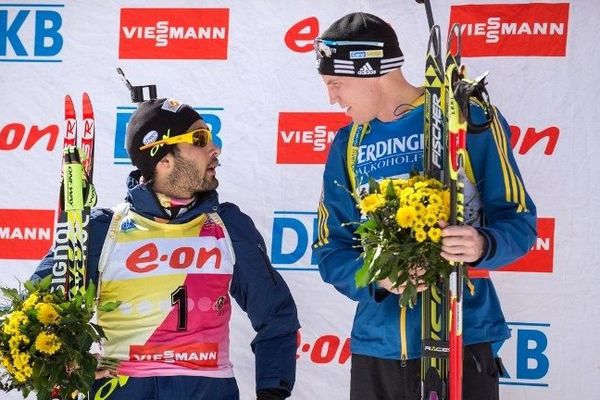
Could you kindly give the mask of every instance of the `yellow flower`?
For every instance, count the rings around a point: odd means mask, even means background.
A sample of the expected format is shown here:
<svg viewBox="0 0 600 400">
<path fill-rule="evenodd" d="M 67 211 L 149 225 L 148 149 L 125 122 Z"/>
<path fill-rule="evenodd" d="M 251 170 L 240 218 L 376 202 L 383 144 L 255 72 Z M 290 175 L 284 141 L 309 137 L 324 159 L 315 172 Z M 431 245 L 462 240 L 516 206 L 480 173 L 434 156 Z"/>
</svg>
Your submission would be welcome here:
<svg viewBox="0 0 600 400">
<path fill-rule="evenodd" d="M 40 303 L 34 308 L 37 312 L 36 318 L 43 324 L 47 325 L 56 323 L 59 320 L 60 316 L 54 307 L 50 304 L 44 303 Z"/>
<path fill-rule="evenodd" d="M 54 295 L 50 294 L 46 294 L 45 296 L 44 294 L 43 301 L 45 303 L 53 303 L 54 301 Z"/>
<path fill-rule="evenodd" d="M 422 219 L 426 216 L 427 212 L 426 208 L 425 207 L 422 203 L 417 203 L 413 205 L 412 205 L 414 209 L 417 216 Z"/>
<path fill-rule="evenodd" d="M 35 348 L 39 351 L 46 354 L 51 355 L 61 348 L 61 343 L 59 339 L 55 334 L 46 332 L 41 332 L 37 337 L 35 343 Z"/>
<path fill-rule="evenodd" d="M 376 211 L 380 207 L 384 205 L 385 203 L 382 196 L 378 194 L 373 193 L 364 197 L 360 202 L 359 207 L 363 213 L 368 213 Z"/>
<path fill-rule="evenodd" d="M 447 190 L 446 190 L 442 192 L 442 204 L 444 207 L 449 209 L 450 207 L 450 192 Z"/>
<path fill-rule="evenodd" d="M 436 243 L 440 241 L 441 237 L 441 229 L 437 228 L 430 228 L 427 234 L 428 236 L 431 240 L 432 241 Z"/>
<path fill-rule="evenodd" d="M 4 333 L 12 335 L 20 333 L 20 327 L 29 323 L 29 319 L 25 313 L 19 310 L 17 310 L 8 315 L 7 319 L 4 324 L 3 329 Z"/>
<path fill-rule="evenodd" d="M 396 213 L 396 221 L 401 227 L 406 228 L 411 227 L 416 217 L 416 213 L 414 208 L 410 206 L 404 206 L 400 207 Z"/>
<path fill-rule="evenodd" d="M 447 213 L 443 212 L 440 212 L 438 215 L 438 217 L 439 219 L 447 222 L 449 218 Z"/>
<path fill-rule="evenodd" d="M 427 237 L 427 233 L 423 230 L 418 230 L 416 231 L 415 232 L 415 237 L 416 241 L 420 243 L 426 240 Z"/>
<path fill-rule="evenodd" d="M 424 229 L 426 225 L 422 218 L 418 217 L 417 217 L 414 222 L 412 228 L 414 231 L 423 230 L 425 230 Z"/>
<path fill-rule="evenodd" d="M 427 181 L 420 181 L 415 183 L 414 186 L 416 190 L 420 189 L 425 188 L 429 186 L 430 182 L 426 180 Z"/>
<path fill-rule="evenodd" d="M 437 223 L 438 219 L 437 215 L 432 213 L 427 213 L 424 219 L 424 220 L 427 225 L 428 226 L 432 227 L 433 226 Z"/>
<path fill-rule="evenodd" d="M 27 310 L 35 306 L 36 302 L 37 304 L 39 300 L 39 297 L 37 293 L 32 293 L 23 303 L 23 309 Z"/>
<path fill-rule="evenodd" d="M 429 195 L 429 203 L 433 205 L 440 206 L 442 205 L 442 197 L 440 197 L 440 195 L 436 193 Z"/>
</svg>

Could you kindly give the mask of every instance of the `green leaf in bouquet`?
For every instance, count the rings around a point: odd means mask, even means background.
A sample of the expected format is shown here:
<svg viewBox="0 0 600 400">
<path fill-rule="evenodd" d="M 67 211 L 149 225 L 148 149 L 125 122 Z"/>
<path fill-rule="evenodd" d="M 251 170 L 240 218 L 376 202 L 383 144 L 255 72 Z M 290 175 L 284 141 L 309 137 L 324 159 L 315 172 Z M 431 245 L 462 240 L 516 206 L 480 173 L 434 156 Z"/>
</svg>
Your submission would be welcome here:
<svg viewBox="0 0 600 400">
<path fill-rule="evenodd" d="M 106 302 L 98 306 L 98 309 L 105 312 L 109 312 L 113 311 L 121 305 L 123 303 L 120 301 L 113 301 L 109 302 Z"/>
<path fill-rule="evenodd" d="M 404 307 L 408 305 L 411 308 L 413 308 L 415 303 L 416 303 L 417 297 L 417 289 L 415 285 L 410 281 L 408 281 L 406 286 L 402 294 L 402 296 L 400 300 L 401 306 Z"/>
<path fill-rule="evenodd" d="M 30 293 L 34 292 L 37 290 L 36 286 L 33 282 L 28 280 L 29 281 L 25 281 L 23 285 L 24 285 L 25 289 Z"/>
<path fill-rule="evenodd" d="M 48 291 L 50 288 L 52 280 L 52 275 L 50 274 L 45 277 L 38 282 L 38 286 L 41 292 L 42 291 Z M 28 282 L 24 283 L 27 284 L 27 283 Z"/>
<path fill-rule="evenodd" d="M 395 200 L 397 197 L 394 185 L 390 182 L 387 186 L 386 191 L 386 199 L 391 200 Z"/>
<path fill-rule="evenodd" d="M 369 194 L 378 193 L 379 193 L 379 185 L 378 181 L 371 177 L 370 176 L 368 184 L 369 186 Z"/>
<path fill-rule="evenodd" d="M 96 288 L 95 284 L 91 281 L 90 281 L 87 288 L 85 292 L 85 298 L 86 308 L 91 308 L 95 305 L 96 295 Z"/>
<path fill-rule="evenodd" d="M 18 290 L 13 288 L 8 288 L 2 287 L 0 289 L 5 297 L 13 303 L 19 304 L 23 301 L 22 300 L 21 296 Z M 8 312 L 12 312 L 12 309 L 9 309 Z"/>
<path fill-rule="evenodd" d="M 355 283 L 358 288 L 364 287 L 368 285 L 370 281 L 369 264 L 365 261 L 360 269 L 356 272 L 355 277 Z"/>
</svg>

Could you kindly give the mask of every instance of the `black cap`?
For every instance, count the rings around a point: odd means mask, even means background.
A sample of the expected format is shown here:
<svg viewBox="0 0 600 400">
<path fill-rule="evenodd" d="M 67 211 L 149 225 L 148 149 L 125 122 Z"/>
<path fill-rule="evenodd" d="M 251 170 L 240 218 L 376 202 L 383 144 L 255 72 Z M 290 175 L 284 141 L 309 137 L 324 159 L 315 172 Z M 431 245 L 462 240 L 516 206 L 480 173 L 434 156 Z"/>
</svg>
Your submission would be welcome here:
<svg viewBox="0 0 600 400">
<path fill-rule="evenodd" d="M 404 59 L 395 31 L 388 23 L 376 16 L 368 13 L 357 12 L 346 15 L 334 22 L 315 42 L 315 49 L 317 57 L 317 68 L 320 74 L 329 75 L 365 77 L 374 77 L 383 75 L 402 66 Z"/>
<path fill-rule="evenodd" d="M 157 164 L 172 149 L 171 145 L 162 145 L 140 150 L 141 146 L 169 137 L 177 136 L 187 132 L 191 125 L 202 118 L 191 106 L 183 104 L 176 100 L 163 98 L 151 100 L 140 103 L 137 110 L 133 113 L 128 124 L 126 136 L 126 148 L 131 160 L 132 164 L 138 168 L 146 179 L 151 179 Z"/>
</svg>

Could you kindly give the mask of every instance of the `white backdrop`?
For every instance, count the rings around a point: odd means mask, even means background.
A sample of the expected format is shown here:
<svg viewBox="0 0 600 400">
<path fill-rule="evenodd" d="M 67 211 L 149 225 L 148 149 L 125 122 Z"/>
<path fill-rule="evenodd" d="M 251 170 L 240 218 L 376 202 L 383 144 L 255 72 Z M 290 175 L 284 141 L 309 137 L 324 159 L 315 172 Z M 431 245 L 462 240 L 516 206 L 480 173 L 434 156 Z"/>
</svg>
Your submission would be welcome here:
<svg viewBox="0 0 600 400">
<path fill-rule="evenodd" d="M 272 259 L 293 291 L 302 325 L 294 399 L 347 399 L 349 382 L 348 338 L 355 306 L 322 282 L 309 254 L 327 144 L 344 119 L 338 108 L 330 106 L 316 69 L 310 41 L 336 19 L 349 12 L 361 10 L 380 15 L 396 28 L 405 57 L 404 73 L 413 84 L 422 83 L 427 32 L 424 8 L 411 0 L 263 1 L 121 1 L 12 2 L 0 4 L 0 178 L 0 284 L 13 285 L 30 275 L 51 242 L 53 214 L 57 199 L 64 95 L 73 95 L 80 118 L 80 93 L 89 92 L 96 114 L 95 182 L 101 206 L 111 206 L 122 200 L 130 166 L 122 163 L 124 126 L 133 105 L 114 68 L 121 66 L 134 85 L 157 83 L 159 96 L 173 97 L 197 107 L 207 118 L 223 144 L 219 173 L 221 201 L 233 201 L 252 217 L 267 241 Z M 597 25 L 600 3 L 580 0 L 533 4 L 512 0 L 470 0 L 479 8 L 467 8 L 465 2 L 432 0 L 435 18 L 446 32 L 453 8 L 454 21 L 470 23 L 464 35 L 464 61 L 471 77 L 490 70 L 488 90 L 513 127 L 517 157 L 526 185 L 539 209 L 540 238 L 528 258 L 505 271 L 492 273 L 514 336 L 499 350 L 511 377 L 501 380 L 502 399 L 600 399 L 599 308 L 596 297 L 598 261 L 593 252 L 599 214 L 594 200 L 599 196 L 596 121 L 600 52 Z M 253 333 L 247 319 L 238 308 L 232 324 L 232 354 L 243 399 L 254 399 L 254 362 L 249 346 Z M 188 40 L 162 36 L 159 21 L 168 21 L 169 28 L 185 26 Z M 210 27 L 211 38 L 195 38 L 189 27 Z M 14 392 L 0 395 L 1 399 L 20 399 Z M 186 8 L 177 12 L 147 8 Z"/>
</svg>

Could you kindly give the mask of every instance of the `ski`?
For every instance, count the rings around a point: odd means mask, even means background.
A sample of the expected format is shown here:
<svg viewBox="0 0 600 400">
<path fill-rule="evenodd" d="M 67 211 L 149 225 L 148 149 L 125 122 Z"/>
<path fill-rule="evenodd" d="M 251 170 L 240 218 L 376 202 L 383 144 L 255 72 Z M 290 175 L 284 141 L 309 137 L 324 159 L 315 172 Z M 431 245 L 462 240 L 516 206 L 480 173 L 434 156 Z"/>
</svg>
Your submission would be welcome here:
<svg viewBox="0 0 600 400">
<path fill-rule="evenodd" d="M 74 105 L 70 96 L 65 96 L 65 135 L 63 143 L 63 148 L 61 174 L 61 186 L 59 197 L 58 214 L 54 240 L 52 279 L 51 291 L 61 290 L 69 298 L 73 298 L 76 294 L 85 292 L 87 248 L 90 210 L 96 204 L 96 195 L 92 182 L 94 142 L 95 138 L 93 109 L 88 94 L 84 93 L 82 101 L 84 133 L 81 139 L 81 148 L 77 148 L 77 119 Z"/>
<path fill-rule="evenodd" d="M 446 152 L 447 156 L 445 182 L 450 188 L 450 206 L 449 225 L 462 225 L 464 221 L 464 182 L 465 176 L 466 138 L 467 124 L 455 95 L 456 86 L 463 77 L 464 67 L 460 66 L 460 27 L 455 24 L 451 28 L 448 35 L 444 88 L 446 124 L 445 134 L 446 138 Z M 464 264 L 460 262 L 450 262 L 451 268 L 448 280 L 447 306 L 446 310 L 449 315 L 449 364 L 448 369 L 449 373 L 448 382 L 450 400 L 462 400 L 463 347 L 462 334 L 462 293 L 464 277 Z M 467 108 L 470 100 L 467 97 Z"/>
<path fill-rule="evenodd" d="M 425 5 L 430 31 L 427 50 L 425 70 L 424 143 L 423 166 L 426 177 L 438 179 L 450 188 L 451 200 L 450 224 L 462 223 L 463 196 L 460 171 L 464 150 L 466 127 L 462 132 L 457 124 L 461 114 L 453 95 L 454 85 L 460 75 L 460 31 L 457 26 L 450 30 L 447 41 L 445 61 L 442 65 L 442 52 L 440 27 L 435 25 L 429 0 L 416 0 Z M 443 279 L 422 293 L 422 348 L 421 371 L 421 399 L 426 400 L 460 400 L 462 396 L 462 302 L 463 264 L 451 264 L 451 271 L 448 279 Z"/>
</svg>

